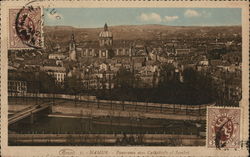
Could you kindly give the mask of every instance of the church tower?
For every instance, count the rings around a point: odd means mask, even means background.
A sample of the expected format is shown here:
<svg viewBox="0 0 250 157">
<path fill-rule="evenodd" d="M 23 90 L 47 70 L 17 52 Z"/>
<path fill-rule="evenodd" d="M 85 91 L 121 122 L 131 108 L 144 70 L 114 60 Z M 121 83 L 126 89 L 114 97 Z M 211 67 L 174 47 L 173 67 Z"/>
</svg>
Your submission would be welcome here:
<svg viewBox="0 0 250 157">
<path fill-rule="evenodd" d="M 69 59 L 72 61 L 76 61 L 77 60 L 76 57 L 76 43 L 74 38 L 74 34 L 72 34 L 71 39 L 69 46 Z"/>
<path fill-rule="evenodd" d="M 108 30 L 108 27 L 106 23 L 105 22 L 104 29 L 101 33 L 100 31 L 99 38 L 99 43 L 100 47 L 110 47 L 108 48 L 112 47 L 113 43 L 113 37 L 112 33 Z"/>
</svg>

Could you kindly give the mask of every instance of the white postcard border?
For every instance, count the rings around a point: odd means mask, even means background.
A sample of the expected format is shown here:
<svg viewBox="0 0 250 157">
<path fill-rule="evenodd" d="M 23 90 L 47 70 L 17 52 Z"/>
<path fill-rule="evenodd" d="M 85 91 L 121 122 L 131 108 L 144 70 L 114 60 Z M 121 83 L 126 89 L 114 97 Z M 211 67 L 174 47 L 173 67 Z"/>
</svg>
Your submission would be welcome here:
<svg viewBox="0 0 250 157">
<path fill-rule="evenodd" d="M 157 156 L 157 154 L 150 154 L 149 152 L 165 152 L 165 154 L 158 154 L 158 156 L 223 156 L 245 156 L 249 152 L 245 149 L 237 150 L 219 150 L 203 147 L 147 147 L 143 146 L 133 147 L 107 146 L 103 147 L 91 146 L 77 146 L 72 147 L 64 146 L 7 146 L 8 136 L 7 132 L 8 122 L 7 117 L 8 113 L 7 86 L 7 72 L 8 66 L 7 62 L 8 38 L 8 20 L 6 14 L 8 14 L 7 9 L 11 7 L 21 7 L 28 2 L 26 1 L 6 1 L 1 3 L 1 150 L 2 156 L 20 157 L 23 156 L 34 156 L 49 157 L 60 156 L 59 151 L 64 148 L 71 149 L 75 152 L 74 156 L 85 156 L 90 157 L 94 155 L 89 152 L 92 150 L 99 150 L 108 151 L 109 155 L 95 155 L 96 156 L 103 156 L 120 157 L 121 155 L 117 154 L 117 151 L 124 152 L 137 152 L 141 151 L 147 154 L 143 156 Z M 104 8 L 109 7 L 115 8 L 116 7 L 139 7 L 137 8 L 146 7 L 172 7 L 195 8 L 208 7 L 221 8 L 242 8 L 242 36 L 243 40 L 242 53 L 242 88 L 243 94 L 240 108 L 241 107 L 243 112 L 242 117 L 242 136 L 245 141 L 248 139 L 248 127 L 249 121 L 248 114 L 249 104 L 248 100 L 249 96 L 249 19 L 249 9 L 248 7 L 249 3 L 245 1 L 172 1 L 98 1 L 44 1 L 40 2 L 33 2 L 34 6 L 38 5 L 40 6 L 53 8 L 66 7 L 86 7 L 90 8 L 95 7 L 100 7 Z M 127 154 L 123 154 L 123 156 L 134 156 Z"/>
</svg>

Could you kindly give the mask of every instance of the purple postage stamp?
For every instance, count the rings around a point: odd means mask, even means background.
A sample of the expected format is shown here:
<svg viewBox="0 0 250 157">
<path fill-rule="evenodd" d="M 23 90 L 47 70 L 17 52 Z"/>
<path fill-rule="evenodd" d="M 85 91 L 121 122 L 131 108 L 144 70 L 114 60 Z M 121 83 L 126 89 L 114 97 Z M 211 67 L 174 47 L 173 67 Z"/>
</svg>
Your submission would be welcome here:
<svg viewBox="0 0 250 157">
<path fill-rule="evenodd" d="M 42 18 L 41 8 L 39 7 L 34 8 L 30 6 L 31 7 L 24 7 L 20 9 L 9 9 L 9 48 L 12 49 L 18 49 L 22 48 L 26 49 L 33 48 L 41 48 L 43 44 L 42 41 L 41 35 L 42 29 L 42 22 L 41 18 Z"/>
<path fill-rule="evenodd" d="M 240 108 L 225 108 L 211 107 L 213 108 L 208 108 L 207 123 L 207 146 L 210 148 L 219 148 L 217 149 L 226 148 L 239 148 L 240 146 L 240 128 L 241 112 Z"/>
</svg>

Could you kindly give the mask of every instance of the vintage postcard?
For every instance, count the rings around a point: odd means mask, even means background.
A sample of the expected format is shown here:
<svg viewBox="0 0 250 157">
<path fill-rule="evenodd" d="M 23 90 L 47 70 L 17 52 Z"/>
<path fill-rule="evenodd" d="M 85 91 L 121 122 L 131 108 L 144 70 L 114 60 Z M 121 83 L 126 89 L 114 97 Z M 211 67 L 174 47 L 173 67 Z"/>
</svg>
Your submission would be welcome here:
<svg viewBox="0 0 250 157">
<path fill-rule="evenodd" d="M 223 156 L 243 157 L 248 156 L 249 102 L 249 3 L 245 1 L 127 1 L 64 0 L 62 1 L 40 0 L 1 1 L 1 147 L 1 157 L 116 157 Z"/>
</svg>

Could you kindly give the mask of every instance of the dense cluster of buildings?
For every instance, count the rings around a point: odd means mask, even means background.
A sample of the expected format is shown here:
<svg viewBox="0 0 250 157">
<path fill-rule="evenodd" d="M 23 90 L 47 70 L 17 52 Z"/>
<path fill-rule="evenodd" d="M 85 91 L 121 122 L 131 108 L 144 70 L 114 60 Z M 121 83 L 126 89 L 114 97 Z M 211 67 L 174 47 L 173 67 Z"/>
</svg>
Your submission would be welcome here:
<svg viewBox="0 0 250 157">
<path fill-rule="evenodd" d="M 151 87 L 158 82 L 159 74 L 159 65 L 167 59 L 159 55 L 158 57 L 157 50 L 155 49 L 150 52 L 147 49 L 145 45 L 140 44 L 136 44 L 126 43 L 121 46 L 114 45 L 112 32 L 108 28 L 107 24 L 105 24 L 104 29 L 99 35 L 99 41 L 93 44 L 87 45 L 77 45 L 73 33 L 69 43 L 69 47 L 68 54 L 66 53 L 55 52 L 48 55 L 48 60 L 54 60 L 57 66 L 42 66 L 39 70 L 45 71 L 49 74 L 54 76 L 58 83 L 63 83 L 66 77 L 71 77 L 75 76 L 81 79 L 84 87 L 88 89 L 93 89 L 114 88 L 115 80 L 115 76 L 121 68 L 126 69 L 130 71 L 137 76 L 137 78 L 141 80 L 140 86 L 147 87 Z"/>
<path fill-rule="evenodd" d="M 238 54 L 241 54 L 239 47 L 241 47 L 240 43 L 228 42 L 229 41 L 222 42 L 216 41 L 206 44 L 202 43 L 194 44 L 192 40 L 183 43 L 179 43 L 175 40 L 171 40 L 165 43 L 152 41 L 152 45 L 149 45 L 142 41 L 114 41 L 112 31 L 111 33 L 106 23 L 103 30 L 99 34 L 99 40 L 95 42 L 81 44 L 77 43 L 73 33 L 69 42 L 68 50 L 65 52 L 60 51 L 60 45 L 57 46 L 57 51 L 45 55 L 41 52 L 33 52 L 30 54 L 23 53 L 20 57 L 16 52 L 9 54 L 9 72 L 22 71 L 42 71 L 54 77 L 56 82 L 62 86 L 66 79 L 67 78 L 75 77 L 81 80 L 83 88 L 88 89 L 108 89 L 115 88 L 116 82 L 115 76 L 119 70 L 126 69 L 135 75 L 139 82 L 136 86 L 143 88 L 153 87 L 158 84 L 160 77 L 161 66 L 165 64 L 172 64 L 175 68 L 175 73 L 177 73 L 181 82 L 185 81 L 182 74 L 185 68 L 192 68 L 210 75 L 219 85 L 225 96 L 239 101 L 241 94 L 241 56 L 239 55 L 231 55 L 225 54 L 222 59 L 210 59 L 208 53 L 212 49 L 226 49 L 230 47 L 237 51 Z M 9 88 L 14 88 L 13 86 L 9 86 Z"/>
</svg>

